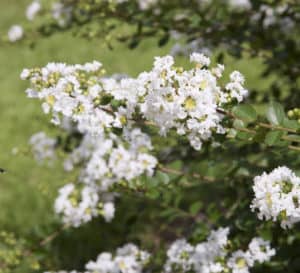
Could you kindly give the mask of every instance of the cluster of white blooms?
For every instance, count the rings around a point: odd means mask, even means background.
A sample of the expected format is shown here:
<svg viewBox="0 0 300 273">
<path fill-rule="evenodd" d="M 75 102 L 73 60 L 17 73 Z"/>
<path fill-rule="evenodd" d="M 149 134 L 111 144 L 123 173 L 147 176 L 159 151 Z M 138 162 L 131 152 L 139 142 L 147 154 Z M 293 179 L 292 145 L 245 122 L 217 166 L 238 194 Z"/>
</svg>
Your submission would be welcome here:
<svg viewBox="0 0 300 273">
<path fill-rule="evenodd" d="M 12 25 L 8 31 L 8 38 L 11 43 L 12 41 L 12 43 L 17 41 L 23 38 L 24 32 L 22 26 L 18 25 L 13 25 L 13 27 Z"/>
<path fill-rule="evenodd" d="M 248 93 L 248 92 L 243 86 L 245 81 L 244 77 L 240 72 L 236 71 L 235 71 L 231 73 L 230 78 L 231 81 L 227 84 L 225 88 L 230 92 L 231 98 L 235 98 L 238 102 L 241 102 Z"/>
<path fill-rule="evenodd" d="M 63 27 L 69 23 L 72 18 L 72 10 L 73 10 L 72 6 L 67 6 L 62 3 L 63 2 L 58 1 L 56 3 L 55 1 L 52 5 L 51 13 L 53 18 L 57 21 L 60 26 Z"/>
<path fill-rule="evenodd" d="M 26 15 L 27 19 L 31 21 L 35 19 L 36 16 L 40 11 L 42 7 L 40 2 L 39 0 L 35 0 L 27 7 L 26 11 Z"/>
<path fill-rule="evenodd" d="M 77 227 L 84 223 L 91 221 L 93 217 L 97 217 L 100 213 L 104 217 L 107 222 L 111 221 L 113 219 L 115 210 L 113 202 L 114 195 L 111 193 L 105 193 L 97 192 L 97 188 L 88 186 L 84 186 L 82 189 L 78 189 L 74 184 L 70 183 L 62 187 L 59 191 L 59 195 L 55 202 L 55 209 L 56 213 L 61 214 L 63 218 L 63 222 L 72 226 Z"/>
<path fill-rule="evenodd" d="M 260 21 L 262 22 L 262 26 L 267 29 L 275 25 L 281 29 L 283 31 L 285 31 L 293 29 L 296 25 L 295 19 L 290 16 L 289 8 L 289 4 L 280 4 L 275 6 L 264 4 L 262 5 L 261 5 L 258 12 L 254 14 L 251 18 L 252 21 L 256 23 L 256 22 Z M 296 16 L 296 17 L 300 18 L 300 13 L 298 12 Z"/>
<path fill-rule="evenodd" d="M 223 4 L 227 5 L 230 8 L 234 10 L 241 11 L 252 9 L 251 0 L 224 0 L 219 2 L 221 3 L 219 4 Z M 211 4 L 211 5 L 215 5 L 216 4 L 214 1 L 210 0 L 198 0 L 199 5 L 204 7 Z"/>
<path fill-rule="evenodd" d="M 205 40 L 201 37 L 191 41 L 190 42 L 184 41 L 184 34 L 179 32 L 175 30 L 170 30 L 170 35 L 175 42 L 170 51 L 170 55 L 175 56 L 188 56 L 192 54 L 193 53 L 201 53 L 207 56 L 212 56 L 211 52 L 212 53 L 210 49 L 211 45 L 210 45 L 209 41 Z"/>
<path fill-rule="evenodd" d="M 211 232 L 207 240 L 194 246 L 188 243 L 185 239 L 181 239 L 174 242 L 167 251 L 167 261 L 164 267 L 163 273 L 174 273 L 178 272 L 185 273 L 189 272 L 198 273 L 219 273 L 223 272 L 242 273 L 248 273 L 250 268 L 257 263 L 262 263 L 270 261 L 271 257 L 275 255 L 275 250 L 271 248 L 270 243 L 257 236 L 251 240 L 246 251 L 238 250 L 234 252 L 230 253 L 230 248 L 228 238 L 229 228 L 220 228 Z M 85 265 L 86 273 L 142 273 L 144 268 L 150 262 L 150 253 L 139 249 L 136 245 L 129 243 L 122 247 L 118 248 L 114 256 L 108 252 L 104 252 L 98 255 L 96 261 L 90 261 Z M 59 271 L 58 273 L 68 273 L 68 271 Z M 70 273 L 79 273 L 76 271 L 71 271 Z M 44 272 L 47 273 L 55 273 L 53 272 Z"/>
<path fill-rule="evenodd" d="M 57 143 L 57 141 L 55 138 L 51 138 L 46 135 L 45 132 L 39 132 L 33 135 L 32 135 L 29 141 L 30 146 L 31 144 L 31 149 L 35 158 L 39 163 L 44 161 L 47 160 L 51 160 L 55 159 L 56 156 L 55 151 L 55 147 Z"/>
<path fill-rule="evenodd" d="M 271 257 L 275 255 L 275 250 L 270 247 L 270 243 L 258 237 L 252 239 L 246 251 L 238 250 L 230 253 L 229 241 L 228 240 L 229 228 L 220 228 L 217 230 L 211 232 L 206 241 L 193 246 L 184 239 L 177 240 L 172 244 L 167 252 L 168 259 L 164 267 L 164 272 L 167 273 L 181 272 L 183 273 L 188 272 L 203 273 L 201 272 L 210 273 L 227 272 L 238 273 L 248 273 L 250 268 L 254 266 L 255 262 L 262 263 L 270 260 Z"/>
<path fill-rule="evenodd" d="M 147 10 L 153 7 L 159 3 L 159 0 L 136 0 L 136 1 L 138 5 L 141 10 Z M 115 3 L 120 4 L 125 3 L 131 1 L 129 0 L 114 0 Z"/>
<path fill-rule="evenodd" d="M 293 224 L 300 221 L 300 178 L 295 175 L 291 170 L 286 167 L 278 167 L 268 174 L 269 173 L 264 173 L 260 176 L 256 176 L 254 179 L 254 183 L 253 188 L 255 196 L 252 202 L 251 207 L 253 211 L 257 210 L 259 219 L 263 219 L 276 221 L 280 221 L 282 228 L 292 227 Z"/>
<path fill-rule="evenodd" d="M 153 7 L 160 2 L 158 1 L 160 0 L 138 0 L 138 3 L 141 10 L 147 10 Z"/>
<path fill-rule="evenodd" d="M 179 135 L 186 135 L 194 149 L 201 149 L 202 142 L 211 138 L 214 132 L 223 134 L 225 130 L 221 124 L 223 116 L 218 112 L 218 108 L 235 101 L 240 102 L 247 95 L 247 91 L 244 87 L 244 78 L 237 70 L 230 75 L 230 81 L 223 90 L 217 83 L 224 69 L 222 65 L 209 69 L 210 59 L 202 54 L 193 52 L 189 60 L 196 65 L 191 69 L 185 70 L 181 67 L 175 67 L 173 56 L 156 57 L 153 69 L 148 72 L 143 72 L 136 78 L 124 78 L 120 80 L 113 78 L 103 77 L 103 69 L 101 63 L 97 62 L 80 65 L 68 66 L 64 64 L 51 63 L 41 69 L 24 69 L 20 78 L 30 80 L 32 86 L 26 91 L 29 97 L 36 97 L 43 101 L 42 107 L 45 113 L 52 113 L 52 119 L 53 123 L 59 123 L 61 116 L 67 117 L 78 123 L 78 129 L 83 133 L 101 134 L 108 128 L 116 127 L 121 128 L 131 122 L 133 116 L 150 121 L 160 129 L 160 134 L 165 135 L 170 129 L 175 129 Z M 118 101 L 119 105 L 115 110 L 111 104 L 112 99 Z"/>
<path fill-rule="evenodd" d="M 105 138 L 103 134 L 98 136 L 86 134 L 80 144 L 68 157 L 64 163 L 65 171 L 71 171 L 77 165 L 83 165 L 79 179 L 84 185 L 82 189 L 78 189 L 74 184 L 69 184 L 60 189 L 58 197 L 55 204 L 55 210 L 57 214 L 62 214 L 64 222 L 76 227 L 89 221 L 100 214 L 109 222 L 113 219 L 115 210 L 113 200 L 115 195 L 110 192 L 111 186 L 122 181 L 129 181 L 144 174 L 152 176 L 157 163 L 157 159 L 148 153 L 152 148 L 150 137 L 146 134 L 142 133 L 140 129 L 135 128 L 133 129 L 126 129 L 122 138 L 111 133 Z"/>
<path fill-rule="evenodd" d="M 228 0 L 228 3 L 231 8 L 239 10 L 248 10 L 252 8 L 251 1 L 247 0 Z"/>
<path fill-rule="evenodd" d="M 135 244 L 129 243 L 117 249 L 116 253 L 114 256 L 109 252 L 104 252 L 98 255 L 96 261 L 89 261 L 85 266 L 86 270 L 85 273 L 142 273 L 144 268 L 148 263 L 150 259 L 150 254 L 147 252 L 139 249 Z M 74 271 L 69 271 L 71 272 L 63 271 L 59 271 L 55 273 L 78 273 L 80 272 Z M 44 272 L 47 273 L 53 273 L 55 272 Z"/>
<path fill-rule="evenodd" d="M 100 102 L 101 96 L 104 92 L 101 86 L 101 82 L 99 76 L 102 72 L 102 65 L 96 62 L 81 65 L 69 66 L 62 64 L 49 63 L 46 67 L 39 69 L 24 70 L 20 76 L 24 79 L 30 79 L 33 88 L 26 91 L 29 97 L 36 97 L 44 101 L 42 106 L 45 113 L 52 111 L 53 115 L 52 121 L 58 125 L 60 122 L 60 114 L 65 117 L 69 118 L 78 123 L 78 127 L 83 133 L 85 128 L 90 132 L 101 134 L 101 128 L 106 127 L 111 127 L 114 120 L 113 116 L 100 108 L 94 107 Z"/>
<path fill-rule="evenodd" d="M 157 159 L 148 153 L 152 148 L 150 137 L 136 128 L 131 130 L 125 129 L 123 138 L 125 142 L 111 132 L 108 137 L 85 135 L 79 147 L 74 150 L 65 162 L 64 165 L 66 170 L 72 170 L 75 165 L 84 162 L 84 167 L 81 176 L 81 181 L 89 185 L 95 185 L 103 191 L 107 191 L 112 185 L 122 180 L 128 181 L 145 174 L 152 176 L 157 163 Z"/>
<path fill-rule="evenodd" d="M 76 127 L 83 135 L 81 143 L 64 162 L 65 170 L 70 171 L 77 165 L 83 166 L 79 179 L 84 185 L 83 189 L 78 189 L 72 184 L 66 186 L 61 189 L 55 205 L 55 211 L 63 216 L 63 221 L 72 225 L 77 226 L 90 220 L 101 213 L 108 222 L 114 217 L 113 197 L 110 191 L 112 185 L 119 182 L 132 180 L 144 174 L 152 177 L 158 159 L 148 153 L 152 148 L 150 137 L 137 128 L 131 127 L 128 119 L 131 105 L 136 105 L 136 96 L 133 92 L 138 85 L 136 79 L 120 79 L 121 77 L 104 78 L 101 63 L 95 62 L 83 65 L 69 66 L 62 64 L 50 64 L 42 69 L 23 70 L 21 77 L 30 79 L 34 89 L 28 89 L 27 94 L 31 97 L 37 97 L 44 101 L 42 106 L 45 113 L 52 111 L 54 122 L 70 131 L 75 130 L 71 122 L 75 123 Z M 111 106 L 101 102 L 110 96 L 122 100 L 126 99 L 126 106 L 120 106 L 116 112 L 112 112 Z M 119 127 L 123 126 L 122 135 L 118 136 L 109 130 L 112 126 Z M 38 147 L 48 143 L 39 139 Z M 38 151 L 42 151 L 41 147 Z"/>
<path fill-rule="evenodd" d="M 185 70 L 175 67 L 173 57 L 169 56 L 161 58 L 156 57 L 152 71 L 143 73 L 138 78 L 141 87 L 145 87 L 140 92 L 140 96 L 143 95 L 143 100 L 140 104 L 141 111 L 146 119 L 154 122 L 160 129 L 161 134 L 165 134 L 171 129 L 175 129 L 179 135 L 186 135 L 190 141 L 191 145 L 197 150 L 201 149 L 202 142 L 207 139 L 211 138 L 213 132 L 224 134 L 224 129 L 221 124 L 223 116 L 218 113 L 217 109 L 235 98 L 239 101 L 241 96 L 246 95 L 247 92 L 242 85 L 236 86 L 233 89 L 229 84 L 224 91 L 218 84 L 218 80 L 222 75 L 225 66 L 219 65 L 215 68 L 209 69 L 210 59 L 202 54 L 198 53 L 192 53 L 190 57 L 190 62 L 195 63 L 195 67 L 189 70 Z"/>
</svg>

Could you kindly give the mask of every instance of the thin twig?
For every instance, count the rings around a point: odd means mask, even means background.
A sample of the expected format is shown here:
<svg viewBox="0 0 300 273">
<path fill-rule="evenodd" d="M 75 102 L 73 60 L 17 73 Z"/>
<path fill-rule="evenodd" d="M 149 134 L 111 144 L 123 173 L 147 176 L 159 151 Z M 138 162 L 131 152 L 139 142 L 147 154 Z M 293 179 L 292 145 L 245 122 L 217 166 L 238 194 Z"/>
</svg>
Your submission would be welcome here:
<svg viewBox="0 0 300 273">
<path fill-rule="evenodd" d="M 292 150 L 299 151 L 300 151 L 300 147 L 291 145 L 289 145 L 288 148 Z"/>
<path fill-rule="evenodd" d="M 267 123 L 262 122 L 258 122 L 257 125 L 263 128 L 268 128 L 268 129 L 284 131 L 292 133 L 297 133 L 297 130 L 289 128 L 288 128 L 281 126 L 274 125 Z M 236 116 L 231 112 L 227 111 L 223 109 L 218 108 L 217 111 L 219 113 L 227 116 L 231 118 L 236 119 L 242 120 L 242 119 Z"/>
<path fill-rule="evenodd" d="M 292 129 L 280 126 L 275 125 L 271 125 L 271 124 L 259 122 L 258 125 L 263 128 L 266 128 L 274 130 L 278 130 L 287 132 L 292 133 L 297 133 L 297 130 Z"/>
<path fill-rule="evenodd" d="M 64 225 L 59 228 L 59 229 L 55 231 L 39 242 L 37 246 L 36 247 L 31 249 L 24 252 L 24 257 L 28 257 L 32 255 L 34 251 L 40 247 L 44 247 L 44 246 L 52 241 L 56 238 L 65 230 L 69 227 L 69 224 L 64 224 Z"/>
<path fill-rule="evenodd" d="M 215 182 L 215 179 L 212 177 L 204 176 L 196 173 L 192 173 L 190 174 L 179 170 L 173 169 L 163 166 L 159 165 L 158 168 L 160 170 L 163 172 L 171 174 L 180 175 L 188 175 L 195 178 L 200 179 L 202 179 L 208 182 Z"/>
<path fill-rule="evenodd" d="M 64 224 L 62 227 L 51 234 L 49 235 L 41 241 L 40 240 L 39 246 L 44 246 L 55 239 L 58 236 L 65 230 L 69 227 L 69 224 Z"/>
<path fill-rule="evenodd" d="M 282 131 L 289 133 L 297 133 L 297 130 L 289 128 L 284 127 L 282 126 L 274 125 L 262 122 L 258 122 L 256 125 L 262 128 L 266 128 L 271 130 L 275 130 Z M 234 115 L 233 113 L 226 111 L 223 109 L 217 109 L 217 112 L 221 114 L 225 115 L 233 119 L 238 119 L 242 120 Z M 284 140 L 292 142 L 296 142 L 300 143 L 300 140 L 293 138 L 292 138 L 287 135 L 288 136 L 282 136 L 281 139 Z M 245 128 L 236 128 L 237 130 L 246 132 L 254 134 L 256 134 L 256 131 L 251 129 Z M 288 149 L 300 151 L 300 147 L 290 145 L 289 144 Z"/>
</svg>

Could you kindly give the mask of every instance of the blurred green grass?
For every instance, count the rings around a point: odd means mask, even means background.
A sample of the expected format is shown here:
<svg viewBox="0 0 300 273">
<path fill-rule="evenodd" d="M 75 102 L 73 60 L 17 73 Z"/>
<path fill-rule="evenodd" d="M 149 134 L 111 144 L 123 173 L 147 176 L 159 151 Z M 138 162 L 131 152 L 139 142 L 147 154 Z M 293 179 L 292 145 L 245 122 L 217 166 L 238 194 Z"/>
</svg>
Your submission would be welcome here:
<svg viewBox="0 0 300 273">
<path fill-rule="evenodd" d="M 151 67 L 154 56 L 166 54 L 170 47 L 158 48 L 155 41 L 151 40 L 143 43 L 135 50 L 131 50 L 123 45 L 116 44 L 113 51 L 107 49 L 99 40 L 87 41 L 74 37 L 70 34 L 58 34 L 52 37 L 39 41 L 33 50 L 26 45 L 0 45 L 0 88 L 1 92 L 0 103 L 0 167 L 8 171 L 0 175 L 0 229 L 6 229 L 14 232 L 20 236 L 30 236 L 37 237 L 41 234 L 48 232 L 53 223 L 57 223 L 57 218 L 53 212 L 53 201 L 56 195 L 58 187 L 67 181 L 67 177 L 59 163 L 50 168 L 46 166 L 39 166 L 29 154 L 20 152 L 16 155 L 12 155 L 12 149 L 17 146 L 20 151 L 26 150 L 29 137 L 38 131 L 45 130 L 56 134 L 49 122 L 48 118 L 42 113 L 39 103 L 26 98 L 24 91 L 27 83 L 20 81 L 19 75 L 23 68 L 28 67 L 41 66 L 54 61 L 73 63 L 80 63 L 96 59 L 102 62 L 109 73 L 119 72 L 134 75 Z M 0 0 L 0 27 L 1 35 L 6 35 L 7 29 L 13 24 L 17 24 L 25 20 L 24 12 L 26 5 L 31 1 L 17 0 Z M 250 89 L 259 85 L 267 87 L 269 83 L 258 78 L 258 76 L 262 68 L 261 62 L 257 60 L 251 61 L 239 61 L 226 57 L 226 65 L 229 70 L 236 69 L 245 74 L 247 81 L 247 85 Z"/>
</svg>

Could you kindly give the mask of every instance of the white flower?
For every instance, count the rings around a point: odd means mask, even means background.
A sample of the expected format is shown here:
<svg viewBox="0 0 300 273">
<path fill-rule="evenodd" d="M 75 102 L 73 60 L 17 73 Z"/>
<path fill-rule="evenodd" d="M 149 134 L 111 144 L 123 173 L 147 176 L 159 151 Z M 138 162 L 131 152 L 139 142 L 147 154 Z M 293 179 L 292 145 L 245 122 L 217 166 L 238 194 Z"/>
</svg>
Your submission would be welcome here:
<svg viewBox="0 0 300 273">
<path fill-rule="evenodd" d="M 225 88 L 226 88 L 226 90 L 230 91 L 230 94 L 231 98 L 236 98 L 238 102 L 241 102 L 248 94 L 248 90 L 243 87 L 243 85 L 245 81 L 244 77 L 240 72 L 236 71 L 235 71 L 230 74 L 230 78 L 231 82 L 228 83 Z"/>
<path fill-rule="evenodd" d="M 157 4 L 159 0 L 138 0 L 138 3 L 141 10 L 146 10 L 152 7 Z"/>
<path fill-rule="evenodd" d="M 190 258 L 192 254 L 194 251 L 194 247 L 187 243 L 185 239 L 181 239 L 176 241 L 170 246 L 170 247 L 167 252 L 167 255 L 168 259 L 166 265 L 165 263 L 164 271 L 168 273 L 172 273 L 175 267 L 178 271 L 186 272 L 192 269 L 192 263 Z"/>
<path fill-rule="evenodd" d="M 193 62 L 194 62 L 202 66 L 209 66 L 210 64 L 210 59 L 203 54 L 201 53 L 192 53 L 190 56 L 190 61 Z"/>
<path fill-rule="evenodd" d="M 249 244 L 248 250 L 253 260 L 258 262 L 261 263 L 265 262 L 270 261 L 271 257 L 275 255 L 276 251 L 270 247 L 270 242 L 268 241 L 266 241 L 259 237 L 254 237 Z"/>
<path fill-rule="evenodd" d="M 30 74 L 30 70 L 28 69 L 23 69 L 23 70 L 20 76 L 22 80 L 25 80 L 29 78 Z"/>
<path fill-rule="evenodd" d="M 117 249 L 115 257 L 111 253 L 105 252 L 99 254 L 96 261 L 92 261 L 88 262 L 85 266 L 87 270 L 91 270 L 92 272 L 103 273 L 142 273 L 143 268 L 145 264 L 148 260 L 150 256 L 149 253 L 138 249 L 138 247 L 133 244 L 127 244 L 122 247 Z"/>
<path fill-rule="evenodd" d="M 57 21 L 60 26 L 64 26 L 68 24 L 71 19 L 72 15 L 72 7 L 67 7 L 60 2 L 54 2 L 52 5 L 52 17 Z"/>
<path fill-rule="evenodd" d="M 29 141 L 29 143 L 31 146 L 32 151 L 36 160 L 40 163 L 46 160 L 48 160 L 52 161 L 56 156 L 55 151 L 55 147 L 57 143 L 56 139 L 54 138 L 47 137 L 47 135 L 43 132 L 39 132 L 33 135 L 32 135 Z"/>
<path fill-rule="evenodd" d="M 244 84 L 245 80 L 244 76 L 238 71 L 233 71 L 230 75 L 230 80 L 234 82 L 241 83 L 239 84 Z"/>
<path fill-rule="evenodd" d="M 114 218 L 115 210 L 115 208 L 114 203 L 110 202 L 106 202 L 108 203 L 104 203 L 103 208 L 103 215 L 106 221 L 109 222 Z"/>
<path fill-rule="evenodd" d="M 286 167 L 278 167 L 268 174 L 264 173 L 260 176 L 255 176 L 253 188 L 256 197 L 253 199 L 251 207 L 253 211 L 257 210 L 259 219 L 263 219 L 276 221 L 280 221 L 283 228 L 292 227 L 293 224 L 300 221 L 300 208 L 299 204 L 300 196 L 300 178 L 295 175 L 291 170 Z"/>
<path fill-rule="evenodd" d="M 249 273 L 249 267 L 252 267 L 253 265 L 253 260 L 252 260 L 250 255 L 246 252 L 244 252 L 240 250 L 234 252 L 228 260 L 227 265 L 232 271 L 232 273 Z"/>
<path fill-rule="evenodd" d="M 19 25 L 14 25 L 12 26 L 11 26 L 8 32 L 8 38 L 10 42 L 15 42 L 21 39 L 22 39 L 24 33 L 23 28 Z"/>
<path fill-rule="evenodd" d="M 35 0 L 27 7 L 26 11 L 26 15 L 27 19 L 31 21 L 34 20 L 35 17 L 41 9 L 41 4 L 39 0 Z"/>
<path fill-rule="evenodd" d="M 97 193 L 95 188 L 85 186 L 82 190 L 76 189 L 74 184 L 71 183 L 66 185 L 59 190 L 59 195 L 55 202 L 55 213 L 62 214 L 64 223 L 69 224 L 75 227 L 79 226 L 83 223 L 90 221 L 94 217 L 98 215 L 99 196 Z"/>
<path fill-rule="evenodd" d="M 116 273 L 118 272 L 118 268 L 115 261 L 113 260 L 112 255 L 113 254 L 106 252 L 102 252 L 104 253 L 99 254 L 96 261 L 95 262 L 93 261 L 88 262 L 85 267 L 86 267 L 87 270 L 91 270 L 92 272 L 107 273 Z"/>
<path fill-rule="evenodd" d="M 247 10 L 251 9 L 252 6 L 250 1 L 248 0 L 229 0 L 229 4 L 232 8 L 240 10 Z"/>
<path fill-rule="evenodd" d="M 218 64 L 217 66 L 218 67 L 212 68 L 212 72 L 217 78 L 221 78 L 224 70 L 225 69 L 224 65 Z"/>
</svg>

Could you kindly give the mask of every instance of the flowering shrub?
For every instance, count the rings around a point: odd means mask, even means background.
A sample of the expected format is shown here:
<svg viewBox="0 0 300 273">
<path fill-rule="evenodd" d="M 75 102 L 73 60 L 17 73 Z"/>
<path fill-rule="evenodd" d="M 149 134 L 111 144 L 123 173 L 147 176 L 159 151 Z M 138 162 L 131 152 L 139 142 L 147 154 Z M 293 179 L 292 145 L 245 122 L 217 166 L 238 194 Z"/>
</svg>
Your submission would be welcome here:
<svg viewBox="0 0 300 273">
<path fill-rule="evenodd" d="M 289 267 L 293 273 L 300 269 L 298 264 L 300 208 L 299 150 L 300 112 L 296 107 L 300 99 L 294 95 L 299 89 L 299 46 L 299 9 L 294 1 L 257 1 L 253 0 L 197 1 L 117 0 L 113 1 L 69 0 L 47 3 L 36 0 L 27 7 L 26 16 L 33 26 L 26 29 L 16 25 L 9 30 L 7 39 L 11 42 L 70 29 L 80 28 L 84 38 L 104 37 L 109 46 L 114 38 L 126 43 L 133 49 L 148 36 L 158 37 L 160 47 L 174 39 L 170 55 L 155 58 L 152 68 L 135 76 L 120 74 L 108 75 L 99 61 L 82 64 L 49 63 L 42 68 L 24 68 L 20 79 L 28 81 L 27 96 L 40 101 L 43 111 L 57 127 L 59 136 L 53 139 L 42 132 L 33 135 L 29 141 L 31 151 L 38 161 L 62 161 L 67 177 L 66 183 L 59 190 L 53 207 L 62 224 L 61 228 L 41 242 L 39 246 L 44 246 L 65 231 L 83 228 L 96 222 L 109 227 L 117 238 L 120 233 L 125 236 L 118 244 L 113 243 L 95 259 L 80 261 L 81 268 L 87 273 L 133 273 L 152 272 L 175 273 L 212 273 L 281 272 Z M 280 75 L 281 90 L 276 83 L 266 93 L 247 89 L 245 76 L 237 70 L 227 72 L 222 62 L 224 51 L 238 59 L 246 55 L 252 58 L 260 57 L 266 63 L 264 75 Z M 17 256 L 25 259 L 36 254 L 34 249 L 27 252 L 22 250 Z M 183 55 L 186 60 L 182 66 L 175 62 L 175 55 Z M 43 270 L 58 270 L 49 263 L 44 263 Z M 126 23 L 128 28 L 120 33 L 115 29 Z M 106 252 L 125 242 L 125 246 L 111 252 Z M 58 271 L 75 273 L 80 271 Z M 131 29 L 137 25 L 137 32 Z"/>
<path fill-rule="evenodd" d="M 245 80 L 241 72 L 235 71 L 230 74 L 230 81 L 222 87 L 218 82 L 222 76 L 224 66 L 219 64 L 210 69 L 210 59 L 202 54 L 192 53 L 189 60 L 194 64 L 190 70 L 175 66 L 173 57 L 167 56 L 155 59 L 154 66 L 150 72 L 143 72 L 135 78 L 113 76 L 104 76 L 104 70 L 101 64 L 97 62 L 71 66 L 64 64 L 48 64 L 45 68 L 24 69 L 20 78 L 30 81 L 30 87 L 26 91 L 28 97 L 41 99 L 43 111 L 47 114 L 51 113 L 51 121 L 65 130 L 71 135 L 75 133 L 81 135 L 79 144 L 71 152 L 64 161 L 65 171 L 71 171 L 78 166 L 82 168 L 78 177 L 79 184 L 70 183 L 61 188 L 55 204 L 55 211 L 62 216 L 63 223 L 76 227 L 88 222 L 98 215 L 102 215 L 107 223 L 113 220 L 115 213 L 114 201 L 116 197 L 120 198 L 120 187 L 135 191 L 148 192 L 147 185 L 139 178 L 145 176 L 157 176 L 159 170 L 176 175 L 185 175 L 180 171 L 162 166 L 160 157 L 153 145 L 151 139 L 156 133 L 169 138 L 186 139 L 194 150 L 201 150 L 203 144 L 215 148 L 222 145 L 221 141 L 234 138 L 251 142 L 263 133 L 258 128 L 264 129 L 265 143 L 270 146 L 281 145 L 282 140 L 293 142 L 293 137 L 289 133 L 294 131 L 299 125 L 286 117 L 279 104 L 272 103 L 266 114 L 267 122 L 257 122 L 257 111 L 247 104 L 240 104 L 248 92 L 243 86 Z M 269 242 L 257 236 L 250 242 L 248 250 L 237 250 L 228 252 L 232 248 L 227 239 L 229 228 L 212 231 L 206 242 L 193 246 L 184 239 L 176 240 L 166 253 L 167 257 L 163 272 L 248 272 L 256 263 L 264 263 L 275 255 L 275 249 L 271 249 Z M 287 167 L 281 167 L 268 174 L 255 177 L 253 187 L 255 197 L 247 208 L 257 212 L 260 220 L 280 219 L 282 228 L 290 227 L 299 221 L 299 179 Z M 142 272 L 142 268 L 131 258 L 116 262 L 118 258 L 113 261 L 111 254 L 100 254 L 96 263 L 89 262 L 86 266 L 86 270 L 93 270 L 131 272 Z M 45 149 L 44 158 L 55 153 L 55 142 L 40 133 L 31 138 L 33 153 L 38 154 Z M 191 175 L 204 180 L 212 181 L 216 179 L 195 173 Z M 289 149 L 298 151 L 298 146 L 288 145 Z M 148 127 L 152 128 L 149 134 L 142 132 Z M 278 126 L 284 120 L 289 127 Z M 219 133 L 222 137 L 216 142 Z M 52 146 L 52 151 L 45 152 Z M 113 269 L 116 265 L 119 269 Z"/>
</svg>

